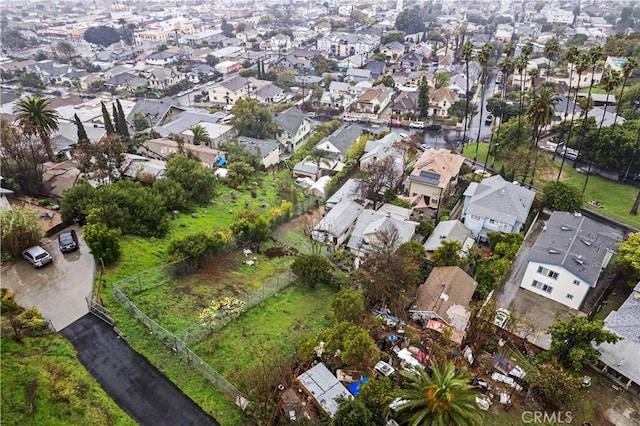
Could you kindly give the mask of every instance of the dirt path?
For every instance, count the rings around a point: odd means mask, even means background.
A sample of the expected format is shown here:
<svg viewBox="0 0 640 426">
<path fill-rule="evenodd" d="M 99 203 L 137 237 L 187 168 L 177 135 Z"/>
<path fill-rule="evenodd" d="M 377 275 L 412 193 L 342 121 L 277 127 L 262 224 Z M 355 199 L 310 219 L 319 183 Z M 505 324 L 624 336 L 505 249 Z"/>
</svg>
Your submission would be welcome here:
<svg viewBox="0 0 640 426">
<path fill-rule="evenodd" d="M 310 253 L 311 245 L 308 240 L 311 229 L 324 217 L 325 213 L 324 206 L 320 206 L 309 210 L 306 213 L 291 220 L 278 227 L 273 233 L 273 238 L 281 243 L 295 248 L 303 253 Z"/>
<path fill-rule="evenodd" d="M 77 351 L 81 362 L 119 406 L 131 416 L 134 420 L 143 425 L 220 425 L 215 419 L 204 412 L 201 408 L 185 395 L 144 357 L 136 352 L 123 340 L 117 335 L 111 327 L 91 314 L 87 314 L 64 329 L 61 334 L 73 344 Z"/>
</svg>

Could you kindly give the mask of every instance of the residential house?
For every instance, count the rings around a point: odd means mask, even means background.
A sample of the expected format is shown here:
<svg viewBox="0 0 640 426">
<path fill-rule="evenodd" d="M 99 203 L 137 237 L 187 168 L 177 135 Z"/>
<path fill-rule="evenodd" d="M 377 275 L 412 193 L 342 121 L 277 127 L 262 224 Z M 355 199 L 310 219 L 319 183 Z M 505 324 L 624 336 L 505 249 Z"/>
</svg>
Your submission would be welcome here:
<svg viewBox="0 0 640 426">
<path fill-rule="evenodd" d="M 358 196 L 359 188 L 361 184 L 361 180 L 357 179 L 349 179 L 329 198 L 325 201 L 325 210 L 329 211 L 332 209 L 338 204 L 344 201 L 355 200 L 359 197 Z"/>
<path fill-rule="evenodd" d="M 377 118 L 378 114 L 388 105 L 391 100 L 393 90 L 390 88 L 383 85 L 379 85 L 365 90 L 361 95 L 357 97 L 351 108 L 354 111 L 361 114 L 367 114 L 373 118 Z"/>
<path fill-rule="evenodd" d="M 333 32 L 318 39 L 316 43 L 317 50 L 328 52 L 330 55 L 338 57 L 345 57 L 357 54 L 365 55 L 371 55 L 380 45 L 380 36 L 372 34 L 360 33 L 362 34 Z"/>
<path fill-rule="evenodd" d="M 372 78 L 370 70 L 366 69 L 352 68 L 348 68 L 346 73 L 345 82 L 348 83 L 353 82 L 358 83 L 364 81 L 368 81 Z"/>
<path fill-rule="evenodd" d="M 365 65 L 366 70 L 370 71 L 372 79 L 377 80 L 382 77 L 383 77 L 386 72 L 386 63 L 379 61 L 368 61 Z"/>
<path fill-rule="evenodd" d="M 164 177 L 166 170 L 166 161 L 154 159 L 143 156 L 127 153 L 124 156 L 122 168 L 122 175 L 128 178 L 149 184 L 153 183 L 156 179 Z"/>
<path fill-rule="evenodd" d="M 285 97 L 284 91 L 279 87 L 274 84 L 268 83 L 260 86 L 255 89 L 255 93 L 251 93 L 251 96 L 253 96 L 258 100 L 260 104 L 269 104 L 281 102 Z"/>
<path fill-rule="evenodd" d="M 474 238 L 486 241 L 488 232 L 522 232 L 536 193 L 517 184 L 506 181 L 499 175 L 483 179 L 480 183 L 472 182 L 463 194 L 463 203 L 462 220 L 467 228 L 473 233 Z"/>
<path fill-rule="evenodd" d="M 239 61 L 233 61 L 227 60 L 229 61 L 223 61 L 215 65 L 214 69 L 221 74 L 225 75 L 237 72 L 241 69 L 242 65 Z"/>
<path fill-rule="evenodd" d="M 273 98 L 283 91 L 278 88 L 272 93 L 266 91 L 260 94 L 267 86 L 273 86 L 272 82 L 263 80 L 259 80 L 252 77 L 247 78 L 237 75 L 232 77 L 214 85 L 209 90 L 209 101 L 215 105 L 234 105 L 236 101 L 242 98 L 257 97 L 271 101 L 265 103 L 273 102 Z"/>
<path fill-rule="evenodd" d="M 394 251 L 401 245 L 411 240 L 415 234 L 416 222 L 410 222 L 406 220 L 410 215 L 410 209 L 397 208 L 404 210 L 404 214 L 400 213 L 400 218 L 393 215 L 391 210 L 381 209 L 377 211 L 368 209 L 361 212 L 356 221 L 355 226 L 346 246 L 353 254 L 362 258 L 379 251 Z"/>
<path fill-rule="evenodd" d="M 589 87 L 592 81 L 592 73 L 590 68 L 579 77 L 574 67 L 574 64 L 568 63 L 567 66 L 567 74 L 572 76 L 570 83 L 572 88 L 577 88 L 579 83 L 579 88 L 585 88 Z M 603 76 L 603 70 L 598 67 L 597 66 L 593 75 L 593 86 L 599 85 L 601 81 Z M 573 70 L 573 73 L 570 72 Z"/>
<path fill-rule="evenodd" d="M 137 153 L 146 157 L 159 160 L 167 161 L 173 155 L 180 152 L 179 143 L 167 138 L 157 138 L 145 141 L 142 146 L 138 149 Z M 214 168 L 224 154 L 223 152 L 203 145 L 190 145 L 183 148 L 190 151 L 194 155 L 206 166 L 210 168 Z"/>
<path fill-rule="evenodd" d="M 360 159 L 360 169 L 364 171 L 369 170 L 371 166 L 381 161 L 386 161 L 389 157 L 393 160 L 396 172 L 396 178 L 400 178 L 405 167 L 406 157 L 406 152 L 396 146 L 403 139 L 398 133 L 390 133 L 380 139 L 367 141 L 363 154 Z"/>
<path fill-rule="evenodd" d="M 169 87 L 176 84 L 185 79 L 185 74 L 179 72 L 174 68 L 154 68 L 148 76 L 149 88 L 152 89 L 163 91 Z"/>
<path fill-rule="evenodd" d="M 267 170 L 271 170 L 280 162 L 281 144 L 274 140 L 266 140 L 247 137 L 243 136 L 239 136 L 237 139 L 239 144 L 249 151 L 260 156 L 261 165 Z"/>
<path fill-rule="evenodd" d="M 415 116 L 419 112 L 418 101 L 418 94 L 415 92 L 407 92 L 403 91 L 394 99 L 393 104 L 393 111 L 400 114 L 402 116 L 406 116 L 407 114 L 411 114 Z"/>
<path fill-rule="evenodd" d="M 292 40 L 290 36 L 280 33 L 278 33 L 269 39 L 270 47 L 271 51 L 275 52 L 279 52 L 290 51 L 292 48 Z"/>
<path fill-rule="evenodd" d="M 413 71 L 418 71 L 423 66 L 427 64 L 427 61 L 425 57 L 417 52 L 411 51 L 401 57 L 399 61 L 400 67 L 402 70 Z"/>
<path fill-rule="evenodd" d="M 574 309 L 579 309 L 590 289 L 596 287 L 602 272 L 606 267 L 623 236 L 615 229 L 605 224 L 581 215 L 557 211 L 552 213 L 535 242 L 526 259 L 526 268 L 520 283 L 520 287 Z"/>
<path fill-rule="evenodd" d="M 451 106 L 457 101 L 457 95 L 447 87 L 442 87 L 431 92 L 430 95 L 429 116 L 439 118 L 446 118 L 450 117 L 449 110 Z"/>
<path fill-rule="evenodd" d="M 405 47 L 402 43 L 395 41 L 388 43 L 380 48 L 380 53 L 382 53 L 386 56 L 388 60 L 394 60 L 394 61 L 398 58 L 403 56 L 405 51 Z"/>
<path fill-rule="evenodd" d="M 461 243 L 461 248 L 460 255 L 465 258 L 469 251 L 469 250 L 475 243 L 474 237 L 470 230 L 465 227 L 459 220 L 448 220 L 439 222 L 434 229 L 432 233 L 424 244 L 425 249 L 428 258 L 432 258 L 433 252 L 441 246 L 443 241 L 455 241 Z"/>
<path fill-rule="evenodd" d="M 286 153 L 293 153 L 299 148 L 311 131 L 311 120 L 305 116 L 303 112 L 296 107 L 292 107 L 277 115 L 273 120 L 279 129 L 276 138 L 283 146 Z"/>
<path fill-rule="evenodd" d="M 127 116 L 127 121 L 132 123 L 136 113 L 141 113 L 147 118 L 151 127 L 162 124 L 167 121 L 186 110 L 185 108 L 174 104 L 172 99 L 167 97 L 157 100 L 149 100 L 145 99 L 137 101 Z"/>
<path fill-rule="evenodd" d="M 146 58 L 146 64 L 154 66 L 160 66 L 162 67 L 178 62 L 180 55 L 176 52 L 174 52 L 167 50 L 159 52 L 153 53 Z"/>
<path fill-rule="evenodd" d="M 428 79 L 428 75 L 427 71 L 420 70 L 414 71 L 409 72 L 405 79 L 403 86 L 403 91 L 405 87 L 414 91 L 418 90 L 421 83 L 423 77 L 427 77 L 429 86 L 433 90 L 433 82 Z"/>
<path fill-rule="evenodd" d="M 640 352 L 640 315 L 640 280 L 629 296 L 618 309 L 610 312 L 604 321 L 604 329 L 612 332 L 623 338 L 616 343 L 603 343 L 596 347 L 599 354 L 598 368 L 618 383 L 636 395 L 640 395 L 640 364 L 637 359 Z"/>
<path fill-rule="evenodd" d="M 132 73 L 123 73 L 115 76 L 104 82 L 104 86 L 113 90 L 120 91 L 129 90 L 130 88 L 129 84 L 135 79 L 139 77 Z"/>
<path fill-rule="evenodd" d="M 354 230 L 357 219 L 364 207 L 355 201 L 349 200 L 344 200 L 333 207 L 322 219 L 319 223 L 314 226 L 311 232 L 311 238 L 315 241 L 325 243 L 332 247 L 339 248 L 348 240 Z"/>
<path fill-rule="evenodd" d="M 347 153 L 352 144 L 361 136 L 361 127 L 354 125 L 349 125 L 345 126 L 343 125 L 330 135 L 322 139 L 315 147 L 322 150 L 330 152 L 337 159 L 341 162 L 345 162 L 347 158 Z"/>
<path fill-rule="evenodd" d="M 464 161 L 464 157 L 458 154 L 452 153 L 446 149 L 441 149 L 437 150 L 425 150 L 416 162 L 413 170 L 404 183 L 405 189 L 410 196 L 423 195 L 425 203 L 430 210 L 431 216 L 435 216 L 439 208 L 446 203 L 453 194 L 457 185 L 460 169 Z"/>
<path fill-rule="evenodd" d="M 298 376 L 297 379 L 306 392 L 315 402 L 329 417 L 333 417 L 338 410 L 340 399 L 351 399 L 352 396 L 345 386 L 331 373 L 323 363 L 318 363 L 315 366 Z"/>
<path fill-rule="evenodd" d="M 216 148 L 219 144 L 233 139 L 237 133 L 236 129 L 232 126 L 218 123 L 219 117 L 210 114 L 188 111 L 186 111 L 175 116 L 172 120 L 154 128 L 154 130 L 164 137 L 169 137 L 173 134 L 181 136 L 187 143 L 191 143 L 193 135 L 190 129 L 196 125 L 200 125 L 207 130 L 210 140 L 211 147 Z"/>
<path fill-rule="evenodd" d="M 452 340 L 462 342 L 470 317 L 469 306 L 478 283 L 458 266 L 434 267 L 425 282 L 417 289 L 414 303 L 409 311 L 414 321 L 423 321 L 429 327 L 428 321 L 433 320 L 443 323 L 452 329 L 453 333 Z"/>
</svg>

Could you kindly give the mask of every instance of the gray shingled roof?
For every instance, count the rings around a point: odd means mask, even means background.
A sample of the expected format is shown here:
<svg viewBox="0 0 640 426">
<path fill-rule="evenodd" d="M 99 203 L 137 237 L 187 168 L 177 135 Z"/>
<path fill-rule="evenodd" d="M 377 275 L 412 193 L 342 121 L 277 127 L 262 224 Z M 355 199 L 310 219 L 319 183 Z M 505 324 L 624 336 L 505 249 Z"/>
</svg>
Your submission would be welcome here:
<svg viewBox="0 0 640 426">
<path fill-rule="evenodd" d="M 304 120 L 304 114 L 296 107 L 292 107 L 284 111 L 274 118 L 274 122 L 285 131 L 293 135 L 295 135 L 302 124 Z"/>
<path fill-rule="evenodd" d="M 441 246 L 443 240 L 452 241 L 457 241 L 463 244 L 469 238 L 473 239 L 473 235 L 459 220 L 449 220 L 445 221 L 439 222 L 433 231 L 431 235 L 424 244 L 425 250 L 426 252 L 434 251 Z"/>
<path fill-rule="evenodd" d="M 263 158 L 267 156 L 273 151 L 279 148 L 280 144 L 276 141 L 272 140 L 266 140 L 241 136 L 240 135 L 237 139 L 240 144 L 244 147 L 250 151 L 255 153 L 259 153 Z"/>
<path fill-rule="evenodd" d="M 466 214 L 470 214 L 484 218 L 490 218 L 500 222 L 513 225 L 517 221 L 521 223 L 525 222 L 528 215 L 535 196 L 534 192 L 515 184 L 505 181 L 499 174 L 485 179 L 478 184 L 471 183 L 463 195 L 467 196 L 471 196 L 466 207 Z"/>
<path fill-rule="evenodd" d="M 362 133 L 362 128 L 359 126 L 351 124 L 353 125 L 343 126 L 336 130 L 335 132 L 321 140 L 316 146 L 322 146 L 322 144 L 326 142 L 330 142 L 334 146 L 342 153 L 346 153 L 351 146 L 358 138 Z"/>
<path fill-rule="evenodd" d="M 600 275 L 602 265 L 608 250 L 615 251 L 619 242 L 623 240 L 623 235 L 616 229 L 605 224 L 583 216 L 565 212 L 553 212 L 539 236 L 531 249 L 527 260 L 554 265 L 559 265 L 579 277 L 589 285 L 594 288 Z"/>
<path fill-rule="evenodd" d="M 398 233 L 398 240 L 395 248 L 404 243 L 410 241 L 414 234 L 417 223 L 400 220 L 379 212 L 372 210 L 363 210 L 358 217 L 352 234 L 347 244 L 348 248 L 361 251 L 368 253 L 376 248 L 366 241 L 368 237 L 375 235 L 377 232 L 390 231 L 394 226 Z"/>
<path fill-rule="evenodd" d="M 638 283 L 631 294 L 620 307 L 617 311 L 612 311 L 605 320 L 605 329 L 612 331 L 624 338 L 624 339 L 614 344 L 604 343 L 596 348 L 600 353 L 600 360 L 632 380 L 637 384 L 640 384 L 640 364 L 638 356 L 640 353 L 640 281 Z"/>
<path fill-rule="evenodd" d="M 245 87 L 248 81 L 249 80 L 238 75 L 230 79 L 220 82 L 219 85 L 231 91 L 235 92 Z"/>
</svg>

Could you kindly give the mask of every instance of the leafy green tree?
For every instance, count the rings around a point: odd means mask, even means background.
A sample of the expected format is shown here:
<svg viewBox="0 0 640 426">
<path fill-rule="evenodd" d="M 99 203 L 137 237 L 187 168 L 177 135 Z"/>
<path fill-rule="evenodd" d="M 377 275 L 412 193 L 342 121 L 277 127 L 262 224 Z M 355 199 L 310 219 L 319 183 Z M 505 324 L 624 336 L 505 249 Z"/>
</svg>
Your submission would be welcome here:
<svg viewBox="0 0 640 426">
<path fill-rule="evenodd" d="M 170 259 L 177 260 L 185 258 L 190 258 L 196 260 L 200 260 L 207 252 L 220 252 L 230 241 L 230 237 L 227 233 L 220 231 L 215 232 L 211 234 L 204 231 L 201 231 L 196 233 L 174 238 L 169 243 L 167 253 Z"/>
<path fill-rule="evenodd" d="M 166 168 L 166 178 L 178 182 L 186 192 L 190 201 L 200 205 L 205 205 L 209 203 L 215 194 L 216 188 L 216 181 L 212 171 L 204 166 L 198 161 L 187 157 L 183 155 L 174 155 L 168 160 Z"/>
<path fill-rule="evenodd" d="M 139 111 L 134 114 L 133 121 L 134 130 L 138 131 L 142 131 L 150 127 L 150 123 L 149 120 L 146 115 L 142 112 Z"/>
<path fill-rule="evenodd" d="M 635 57 L 628 57 L 622 67 L 622 78 L 623 78 L 621 90 L 619 95 L 619 99 L 624 99 L 624 89 L 627 84 L 629 77 L 632 76 L 635 71 L 640 65 L 640 60 Z M 620 109 L 621 102 L 618 103 L 613 124 L 615 126 L 618 116 L 620 112 L 621 108 Z"/>
<path fill-rule="evenodd" d="M 0 147 L 2 151 L 0 158 L 0 166 L 2 173 L 7 178 L 2 184 L 18 193 L 30 194 L 38 197 L 44 192 L 43 175 L 44 170 L 43 163 L 48 159 L 43 144 L 35 137 L 26 135 L 17 127 L 10 124 L 4 119 L 0 119 Z"/>
<path fill-rule="evenodd" d="M 619 244 L 618 249 L 617 265 L 621 268 L 625 276 L 629 278 L 629 283 L 635 285 L 640 278 L 640 232 L 638 232 L 629 234 L 628 238 Z"/>
<path fill-rule="evenodd" d="M 267 108 L 260 106 L 256 98 L 245 98 L 237 101 L 234 105 L 232 111 L 234 116 L 230 123 L 237 128 L 239 135 L 261 139 L 272 137 L 277 132 L 277 127 L 273 120 L 270 112 Z"/>
<path fill-rule="evenodd" d="M 336 322 L 350 322 L 356 325 L 362 325 L 365 319 L 366 311 L 363 294 L 361 290 L 345 288 L 338 292 L 334 297 L 331 305 Z"/>
<path fill-rule="evenodd" d="M 296 257 L 291 267 L 292 272 L 297 276 L 299 282 L 305 286 L 313 288 L 317 285 L 332 285 L 332 277 L 333 267 L 329 261 L 324 256 L 311 254 L 312 255 L 303 255 Z"/>
<path fill-rule="evenodd" d="M 309 154 L 308 160 L 312 162 L 316 165 L 316 182 L 322 175 L 321 164 L 330 165 L 333 158 L 333 156 L 331 152 L 321 149 L 317 148 L 313 148 Z"/>
<path fill-rule="evenodd" d="M 337 65 L 336 61 L 330 59 L 325 57 L 321 54 L 317 54 L 312 57 L 311 61 L 314 69 L 314 74 L 317 76 L 321 76 L 325 73 L 330 73 L 337 69 Z"/>
<path fill-rule="evenodd" d="M 102 114 L 105 127 L 105 130 L 108 136 L 116 133 L 111 118 L 104 102 L 101 102 Z"/>
<path fill-rule="evenodd" d="M 400 12 L 396 18 L 394 26 L 397 30 L 401 31 L 407 34 L 414 34 L 425 31 L 426 12 L 425 9 L 415 6 L 412 8 L 406 8 Z"/>
<path fill-rule="evenodd" d="M 611 331 L 603 329 L 604 321 L 591 321 L 585 316 L 578 316 L 569 312 L 569 319 L 560 319 L 548 329 L 552 339 L 551 345 L 548 351 L 542 353 L 542 361 L 557 359 L 565 368 L 578 372 L 584 368 L 597 362 L 599 355 L 594 346 L 603 343 L 616 343 L 622 338 Z"/>
<path fill-rule="evenodd" d="M 447 361 L 441 366 L 433 365 L 430 372 L 418 368 L 415 373 L 404 371 L 400 372 L 406 379 L 400 390 L 400 398 L 407 401 L 397 408 L 398 418 L 405 424 L 414 426 L 425 425 L 438 425 L 447 426 L 453 424 L 460 426 L 466 425 L 473 426 L 484 423 L 482 413 L 475 401 L 476 393 L 468 383 L 471 378 L 464 368 L 456 371 L 453 363 Z"/>
<path fill-rule="evenodd" d="M 84 34 L 84 38 L 87 42 L 105 47 L 109 46 L 120 41 L 120 34 L 115 28 L 108 26 L 101 25 L 99 26 L 87 28 Z"/>
<path fill-rule="evenodd" d="M 18 99 L 15 104 L 16 121 L 26 135 L 38 135 L 44 146 L 48 157 L 50 161 L 54 162 L 56 158 L 51 143 L 51 135 L 58 130 L 58 122 L 60 117 L 56 111 L 50 108 L 49 100 L 36 96 L 32 97 L 27 97 Z"/>
<path fill-rule="evenodd" d="M 238 162 L 242 161 L 247 163 L 255 169 L 259 169 L 261 166 L 261 157 L 258 152 L 251 151 L 234 139 L 220 144 L 220 149 L 226 152 L 226 160 L 230 163 Z"/>
<path fill-rule="evenodd" d="M 220 59 L 215 56 L 211 54 L 207 54 L 205 58 L 206 64 L 211 67 L 215 67 L 220 61 Z"/>
<path fill-rule="evenodd" d="M 256 243 L 260 243 L 267 240 L 271 233 L 271 222 L 267 216 L 258 214 L 256 211 L 245 209 L 237 213 L 234 218 L 231 228 L 233 234 L 243 242 Z"/>
<path fill-rule="evenodd" d="M 36 211 L 28 206 L 15 206 L 7 210 L 0 210 L 0 217 L 1 243 L 2 251 L 8 253 L 14 257 L 18 257 L 22 250 L 39 243 L 40 239 L 44 236 L 44 232 Z"/>
<path fill-rule="evenodd" d="M 372 414 L 370 411 L 361 400 L 352 398 L 342 398 L 338 400 L 339 406 L 330 423 L 331 426 L 359 426 L 371 424 L 372 418 Z"/>
<path fill-rule="evenodd" d="M 434 79 L 434 84 L 437 89 L 444 87 L 448 87 L 450 83 L 450 77 L 448 73 L 444 71 L 440 71 L 435 74 Z"/>
<path fill-rule="evenodd" d="M 5 288 L 0 288 L 0 311 L 2 315 L 7 316 L 13 332 L 13 336 L 16 341 L 21 341 L 22 334 L 25 332 L 30 335 L 37 335 L 42 333 L 48 329 L 48 323 L 39 311 L 35 308 L 26 309 L 16 302 L 14 293 Z"/>
<path fill-rule="evenodd" d="M 377 424 L 385 424 L 386 420 L 390 414 L 390 403 L 396 398 L 397 390 L 388 377 L 381 377 L 373 378 L 361 385 L 359 394 L 355 398 L 362 401 L 372 414 L 372 421 Z"/>
<path fill-rule="evenodd" d="M 67 41 L 62 40 L 64 41 L 60 41 L 56 44 L 55 51 L 56 51 L 67 59 L 69 59 L 74 56 L 75 56 L 76 52 L 76 51 L 72 44 Z"/>
<path fill-rule="evenodd" d="M 341 360 L 353 368 L 360 369 L 364 369 L 371 366 L 371 364 L 380 353 L 372 337 L 368 334 L 367 330 L 348 322 L 342 322 L 324 331 L 323 335 L 326 350 L 325 353 L 332 354 L 339 350 Z"/>
<path fill-rule="evenodd" d="M 543 189 L 543 193 L 542 202 L 543 206 L 553 211 L 561 211 L 574 212 L 579 211 L 583 203 L 583 196 L 577 188 L 561 181 L 554 181 L 546 184 Z"/>
<path fill-rule="evenodd" d="M 62 216 L 65 221 L 75 220 L 81 223 L 85 222 L 90 210 L 98 201 L 99 196 L 98 189 L 95 188 L 85 180 L 81 180 L 72 187 L 64 191 L 60 204 L 61 208 Z"/>
<path fill-rule="evenodd" d="M 457 241 L 447 240 L 443 240 L 438 248 L 433 252 L 432 261 L 434 266 L 462 266 L 464 262 L 460 254 L 462 247 L 461 243 Z"/>
<path fill-rule="evenodd" d="M 544 363 L 538 367 L 531 380 L 531 385 L 534 391 L 535 399 L 541 403 L 546 408 L 556 411 L 567 407 L 570 403 L 574 401 L 580 390 L 581 386 L 581 380 L 577 377 L 556 364 L 552 363 Z"/>
<path fill-rule="evenodd" d="M 381 84 L 387 87 L 389 87 L 393 88 L 395 85 L 395 81 L 392 75 L 388 74 L 385 74 L 385 75 L 376 81 L 374 85 L 378 85 Z"/>
<path fill-rule="evenodd" d="M 418 103 L 419 115 L 422 119 L 422 117 L 427 117 L 429 112 L 429 104 L 430 100 L 429 95 L 429 88 L 427 80 L 424 75 L 421 80 L 419 85 L 418 96 Z"/>
<path fill-rule="evenodd" d="M 114 263 L 119 259 L 121 252 L 120 245 L 121 231 L 117 228 L 108 228 L 105 224 L 97 222 L 83 226 L 83 237 L 95 259 L 104 263 L 104 265 L 109 265 Z"/>
<path fill-rule="evenodd" d="M 422 220 L 416 228 L 416 232 L 426 238 L 428 238 L 432 233 L 435 227 L 435 221 L 432 219 L 425 219 L 427 220 Z"/>
<path fill-rule="evenodd" d="M 249 163 L 242 161 L 236 161 L 228 164 L 227 168 L 228 172 L 226 179 L 232 187 L 236 188 L 245 183 L 249 180 L 255 171 L 255 170 Z"/>
<path fill-rule="evenodd" d="M 189 196 L 180 183 L 171 179 L 158 179 L 153 182 L 152 191 L 162 199 L 167 211 L 180 211 L 184 212 L 191 211 L 192 209 Z"/>
<path fill-rule="evenodd" d="M 27 70 L 19 73 L 19 82 L 22 87 L 25 87 L 37 89 L 45 89 L 47 85 L 45 83 L 40 76 L 40 75 L 32 71 Z"/>
</svg>

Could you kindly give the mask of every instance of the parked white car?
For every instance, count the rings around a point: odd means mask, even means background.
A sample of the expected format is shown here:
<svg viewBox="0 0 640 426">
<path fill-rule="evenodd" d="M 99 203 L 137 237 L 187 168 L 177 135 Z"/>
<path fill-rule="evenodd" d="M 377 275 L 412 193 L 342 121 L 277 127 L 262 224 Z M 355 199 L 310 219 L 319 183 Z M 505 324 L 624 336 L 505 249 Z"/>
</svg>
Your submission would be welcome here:
<svg viewBox="0 0 640 426">
<path fill-rule="evenodd" d="M 409 124 L 410 129 L 411 128 L 422 129 L 424 129 L 425 125 L 426 124 L 422 121 L 414 121 Z"/>
</svg>

